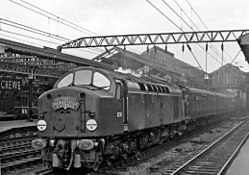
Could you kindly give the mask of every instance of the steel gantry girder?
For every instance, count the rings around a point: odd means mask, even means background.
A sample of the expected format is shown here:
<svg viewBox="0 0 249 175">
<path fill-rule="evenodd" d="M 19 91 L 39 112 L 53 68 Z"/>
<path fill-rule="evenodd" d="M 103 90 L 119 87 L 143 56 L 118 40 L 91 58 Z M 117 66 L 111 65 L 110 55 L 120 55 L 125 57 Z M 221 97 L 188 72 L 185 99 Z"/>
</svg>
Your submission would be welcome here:
<svg viewBox="0 0 249 175">
<path fill-rule="evenodd" d="M 249 33 L 249 29 L 242 30 L 219 30 L 207 31 L 187 32 L 183 32 L 161 33 L 139 34 L 116 35 L 98 36 L 87 37 L 83 37 L 79 38 L 58 46 L 58 49 L 75 48 L 100 47 L 115 46 L 138 45 L 147 45 L 166 44 L 164 45 L 171 44 L 183 44 L 187 43 L 214 42 L 234 42 L 238 40 L 242 36 Z"/>
</svg>

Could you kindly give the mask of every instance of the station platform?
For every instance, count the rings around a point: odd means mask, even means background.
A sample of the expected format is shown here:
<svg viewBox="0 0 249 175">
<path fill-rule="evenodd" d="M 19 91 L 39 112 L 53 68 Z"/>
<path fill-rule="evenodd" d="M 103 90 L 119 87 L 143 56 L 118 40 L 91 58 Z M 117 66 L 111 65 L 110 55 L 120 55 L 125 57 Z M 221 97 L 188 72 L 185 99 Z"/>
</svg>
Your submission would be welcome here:
<svg viewBox="0 0 249 175">
<path fill-rule="evenodd" d="M 14 128 L 18 128 L 27 127 L 36 126 L 37 120 L 33 120 L 32 122 L 27 122 L 27 120 L 12 120 L 10 121 L 0 121 L 0 133 L 1 133 Z"/>
<path fill-rule="evenodd" d="M 249 175 L 249 138 L 244 144 L 241 149 L 239 153 L 230 166 L 226 173 L 226 175 Z"/>
</svg>

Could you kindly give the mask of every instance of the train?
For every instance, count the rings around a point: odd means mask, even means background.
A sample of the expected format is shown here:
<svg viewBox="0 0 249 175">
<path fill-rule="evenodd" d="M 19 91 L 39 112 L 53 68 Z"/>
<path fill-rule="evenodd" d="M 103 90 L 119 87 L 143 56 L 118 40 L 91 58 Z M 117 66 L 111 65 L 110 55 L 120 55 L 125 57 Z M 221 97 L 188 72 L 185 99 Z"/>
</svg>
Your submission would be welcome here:
<svg viewBox="0 0 249 175">
<path fill-rule="evenodd" d="M 131 154 L 136 155 L 142 150 L 162 142 L 166 142 L 170 139 L 181 135 L 190 130 L 194 129 L 198 125 L 204 125 L 211 121 L 216 121 L 219 119 L 223 119 L 236 112 L 239 105 L 241 109 L 246 107 L 245 97 L 245 93 L 226 94 L 195 88 L 172 84 L 165 81 L 143 77 L 137 77 L 133 75 L 121 73 L 116 71 L 93 67 L 78 67 L 64 74 L 55 84 L 53 88 L 40 95 L 38 101 L 38 119 L 37 123 L 38 133 L 38 138 L 31 141 L 34 148 L 41 149 L 42 160 L 49 167 L 56 169 L 72 170 L 73 169 L 85 169 L 97 170 L 103 164 L 110 164 L 119 158 L 124 159 Z"/>
</svg>

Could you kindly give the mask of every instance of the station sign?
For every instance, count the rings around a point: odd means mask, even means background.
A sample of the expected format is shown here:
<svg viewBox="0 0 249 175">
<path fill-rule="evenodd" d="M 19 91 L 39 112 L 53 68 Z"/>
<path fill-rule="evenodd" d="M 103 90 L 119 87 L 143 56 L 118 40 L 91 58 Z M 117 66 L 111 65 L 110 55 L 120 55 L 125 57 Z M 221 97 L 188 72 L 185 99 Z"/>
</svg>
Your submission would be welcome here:
<svg viewBox="0 0 249 175">
<path fill-rule="evenodd" d="M 18 91 L 22 89 L 22 81 L 19 79 L 2 78 L 1 78 L 0 79 L 0 91 Z"/>
</svg>

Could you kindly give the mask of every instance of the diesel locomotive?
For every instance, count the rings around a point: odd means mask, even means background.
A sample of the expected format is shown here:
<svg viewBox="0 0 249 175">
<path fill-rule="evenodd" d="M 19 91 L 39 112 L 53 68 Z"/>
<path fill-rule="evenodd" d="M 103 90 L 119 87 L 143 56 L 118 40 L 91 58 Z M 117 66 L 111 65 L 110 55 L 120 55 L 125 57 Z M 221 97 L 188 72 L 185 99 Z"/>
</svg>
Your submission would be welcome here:
<svg viewBox="0 0 249 175">
<path fill-rule="evenodd" d="M 42 159 L 48 166 L 57 169 L 73 169 L 88 168 L 96 170 L 104 162 L 110 163 L 118 158 L 126 158 L 128 154 L 136 154 L 140 150 L 170 139 L 177 135 L 181 135 L 195 127 L 199 124 L 204 124 L 209 121 L 224 117 L 236 111 L 236 104 L 240 102 L 240 106 L 245 106 L 245 100 L 244 95 L 242 100 L 236 95 L 229 95 L 193 88 L 184 87 L 171 84 L 161 81 L 153 80 L 104 69 L 92 67 L 79 67 L 68 72 L 55 83 L 54 88 L 42 94 L 38 100 L 38 120 L 37 125 L 39 138 L 32 141 L 33 146 L 42 150 Z"/>
</svg>

